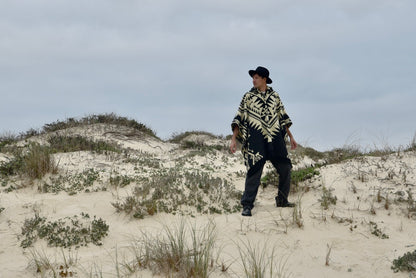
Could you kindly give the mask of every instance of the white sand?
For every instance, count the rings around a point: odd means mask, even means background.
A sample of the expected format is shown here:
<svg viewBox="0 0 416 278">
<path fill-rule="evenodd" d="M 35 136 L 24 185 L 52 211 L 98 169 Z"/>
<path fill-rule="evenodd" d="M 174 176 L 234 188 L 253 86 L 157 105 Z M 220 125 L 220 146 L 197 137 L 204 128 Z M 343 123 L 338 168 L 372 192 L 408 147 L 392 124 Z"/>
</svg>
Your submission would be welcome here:
<svg viewBox="0 0 416 278">
<path fill-rule="evenodd" d="M 243 277 L 244 273 L 238 249 L 245 242 L 276 249 L 275 265 L 283 264 L 286 277 L 409 277 L 409 273 L 395 273 L 390 269 L 392 261 L 405 253 L 416 249 L 416 216 L 408 215 L 406 202 L 399 202 L 400 198 L 407 200 L 407 189 L 416 194 L 416 152 L 408 152 L 382 157 L 363 157 L 319 168 L 320 175 L 301 185 L 309 188 L 309 192 L 291 193 L 290 200 L 300 203 L 302 228 L 293 222 L 293 208 L 275 208 L 274 203 L 276 188 L 269 186 L 259 191 L 252 217 L 242 217 L 240 213 L 217 215 L 198 215 L 194 218 L 188 217 L 189 221 L 202 228 L 211 219 L 216 225 L 217 231 L 216 252 L 220 253 L 210 277 Z M 35 211 L 52 220 L 83 213 L 103 218 L 110 227 L 108 236 L 104 238 L 102 246 L 89 245 L 71 253 L 78 258 L 77 263 L 69 269 L 75 273 L 75 277 L 88 277 L 96 270 L 102 271 L 104 277 L 116 277 L 116 249 L 119 262 L 128 259 L 131 239 L 140 237 L 142 229 L 156 233 L 161 231 L 161 223 L 171 225 L 180 221 L 180 217 L 162 213 L 139 220 L 122 213 L 117 213 L 111 203 L 128 194 L 136 184 L 131 184 L 125 188 L 88 193 L 80 193 L 71 196 L 64 192 L 56 194 L 40 193 L 36 188 L 43 183 L 38 181 L 29 187 L 9 192 L 0 192 L 0 207 L 6 208 L 0 213 L 0 277 L 36 277 L 36 270 L 31 262 L 29 250 L 21 248 L 19 237 L 24 220 L 33 217 Z M 69 134 L 85 135 L 95 139 L 110 140 L 130 149 L 131 158 L 146 155 L 159 159 L 164 167 L 173 167 L 175 159 L 186 156 L 189 150 L 181 150 L 177 144 L 167 143 L 111 126 L 95 125 L 86 128 L 76 128 L 65 131 Z M 54 155 L 59 164 L 61 174 L 79 173 L 90 168 L 98 169 L 103 181 L 107 180 L 112 171 L 131 176 L 139 174 L 132 164 L 124 163 L 122 155 L 101 155 L 88 152 L 76 152 Z M 211 166 L 215 176 L 229 179 L 241 191 L 244 187 L 244 176 L 235 173 L 244 173 L 245 169 L 240 152 L 234 155 L 217 152 L 201 156 L 189 156 L 184 168 L 195 169 Z M 48 254 L 53 262 L 62 263 L 61 248 L 47 247 L 43 240 L 37 240 L 35 250 Z M 324 185 L 337 197 L 337 203 L 324 210 L 319 202 Z M 370 220 L 390 238 L 384 240 L 372 234 Z M 294 168 L 310 166 L 317 163 L 309 158 L 300 159 Z M 150 270 L 141 270 L 129 277 L 154 277 Z M 220 271 L 222 262 L 229 267 L 225 274 Z M 329 246 L 331 246 L 329 265 L 325 265 Z M 390 201 L 388 210 L 384 206 L 387 195 Z M 376 201 L 380 190 L 381 202 Z M 6 161 L 5 156 L 0 154 L 1 161 Z M 228 144 L 224 141 L 210 144 Z M 197 140 L 212 139 L 197 137 Z"/>
</svg>

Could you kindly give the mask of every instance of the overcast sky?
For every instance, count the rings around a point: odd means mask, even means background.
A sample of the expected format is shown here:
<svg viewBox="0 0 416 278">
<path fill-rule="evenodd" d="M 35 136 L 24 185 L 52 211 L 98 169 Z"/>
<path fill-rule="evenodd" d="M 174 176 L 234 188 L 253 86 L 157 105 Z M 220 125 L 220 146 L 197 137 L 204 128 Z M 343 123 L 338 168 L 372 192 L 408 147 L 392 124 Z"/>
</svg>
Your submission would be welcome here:
<svg viewBox="0 0 416 278">
<path fill-rule="evenodd" d="M 408 145 L 416 132 L 416 60 L 415 56 L 416 44 L 416 0 L 257 0 L 180 0 L 126 0 L 120 1 L 94 0 L 46 0 L 0 0 L 0 133 L 9 132 L 18 133 L 69 117 L 81 117 L 91 114 L 114 112 L 137 120 L 149 126 L 163 139 L 169 138 L 173 132 L 200 130 L 226 135 L 231 133 L 230 125 L 243 95 L 253 85 L 247 71 L 261 65 L 269 68 L 273 82 L 272 87 L 279 93 L 287 111 L 293 122 L 292 132 L 299 143 L 323 150 L 355 143 L 367 147 L 390 145 Z"/>
</svg>

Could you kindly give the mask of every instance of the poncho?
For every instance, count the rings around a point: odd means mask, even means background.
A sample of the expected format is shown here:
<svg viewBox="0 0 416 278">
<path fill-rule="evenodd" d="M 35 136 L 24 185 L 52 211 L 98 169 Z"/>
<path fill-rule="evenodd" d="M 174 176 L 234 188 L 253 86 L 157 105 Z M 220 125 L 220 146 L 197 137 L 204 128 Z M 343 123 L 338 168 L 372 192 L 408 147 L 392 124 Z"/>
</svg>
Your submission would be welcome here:
<svg viewBox="0 0 416 278">
<path fill-rule="evenodd" d="M 285 142 L 284 138 L 286 134 L 286 128 L 291 126 L 292 122 L 286 112 L 278 94 L 271 87 L 267 87 L 266 92 L 261 92 L 257 89 L 253 87 L 250 91 L 244 94 L 236 115 L 231 125 L 233 131 L 236 125 L 240 128 L 236 139 L 242 144 L 242 151 L 244 158 L 245 164 L 248 170 L 254 166 L 260 161 L 270 159 L 274 159 L 278 161 L 289 161 Z"/>
</svg>

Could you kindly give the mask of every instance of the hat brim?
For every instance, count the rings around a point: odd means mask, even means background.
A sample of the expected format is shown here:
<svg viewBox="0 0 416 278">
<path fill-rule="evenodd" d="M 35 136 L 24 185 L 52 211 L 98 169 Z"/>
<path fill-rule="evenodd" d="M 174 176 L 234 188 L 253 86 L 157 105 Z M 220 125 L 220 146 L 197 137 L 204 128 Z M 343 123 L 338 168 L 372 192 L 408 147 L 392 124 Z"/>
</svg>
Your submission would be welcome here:
<svg viewBox="0 0 416 278">
<path fill-rule="evenodd" d="M 249 74 L 252 78 L 255 74 L 257 74 L 259 73 L 255 70 L 249 70 Z M 267 76 L 266 82 L 267 84 L 271 84 L 272 82 L 272 80 L 268 77 Z M 261 76 L 260 73 L 259 76 Z"/>
</svg>

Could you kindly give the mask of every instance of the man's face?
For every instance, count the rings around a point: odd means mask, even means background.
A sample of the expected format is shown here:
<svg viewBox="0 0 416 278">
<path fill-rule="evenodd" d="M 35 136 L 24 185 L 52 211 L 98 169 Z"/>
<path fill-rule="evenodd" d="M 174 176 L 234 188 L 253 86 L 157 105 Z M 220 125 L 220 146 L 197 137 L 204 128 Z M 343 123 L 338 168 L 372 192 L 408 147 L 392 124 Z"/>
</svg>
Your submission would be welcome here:
<svg viewBox="0 0 416 278">
<path fill-rule="evenodd" d="M 253 77 L 253 86 L 256 88 L 260 88 L 266 86 L 267 86 L 266 83 L 267 78 L 264 78 L 258 75 L 259 74 L 254 74 Z"/>
</svg>

